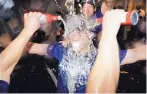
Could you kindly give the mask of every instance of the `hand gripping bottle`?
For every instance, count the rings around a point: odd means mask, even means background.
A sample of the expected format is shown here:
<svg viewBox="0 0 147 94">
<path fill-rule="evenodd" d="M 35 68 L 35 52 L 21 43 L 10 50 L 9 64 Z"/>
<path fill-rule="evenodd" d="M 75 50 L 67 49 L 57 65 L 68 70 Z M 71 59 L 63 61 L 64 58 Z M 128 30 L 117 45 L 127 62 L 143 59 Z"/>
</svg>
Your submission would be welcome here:
<svg viewBox="0 0 147 94">
<path fill-rule="evenodd" d="M 121 24 L 124 25 L 136 25 L 138 23 L 139 19 L 139 15 L 137 11 L 130 11 L 128 12 L 124 12 L 124 13 L 121 17 Z M 96 19 L 98 23 L 102 23 L 102 18 L 97 18 L 99 19 Z"/>
</svg>

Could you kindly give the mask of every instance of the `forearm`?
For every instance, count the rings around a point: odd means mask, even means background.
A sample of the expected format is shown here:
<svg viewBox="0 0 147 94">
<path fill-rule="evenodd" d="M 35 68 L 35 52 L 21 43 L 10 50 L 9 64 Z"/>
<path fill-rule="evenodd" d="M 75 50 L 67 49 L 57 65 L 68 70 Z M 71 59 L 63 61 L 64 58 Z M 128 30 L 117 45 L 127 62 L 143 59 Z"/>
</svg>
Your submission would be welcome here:
<svg viewBox="0 0 147 94">
<path fill-rule="evenodd" d="M 127 53 L 125 57 L 121 63 L 121 65 L 130 64 L 136 63 L 137 61 L 142 60 L 146 60 L 147 56 L 146 58 L 146 45 L 142 45 L 140 46 L 132 49 L 128 49 L 127 52 Z"/>
<path fill-rule="evenodd" d="M 13 65 L 15 65 L 17 63 L 21 56 L 24 48 L 27 43 L 33 34 L 34 33 L 30 34 L 29 35 L 29 31 L 26 31 L 29 29 L 23 29 L 19 36 L 12 42 L 10 44 L 1 54 L 1 62 L 0 63 L 1 67 L 1 71 L 5 71 L 10 67 Z"/>
<path fill-rule="evenodd" d="M 108 92 L 106 93 L 115 92 L 116 89 L 119 76 L 119 69 L 120 71 L 119 66 L 120 66 L 119 63 L 119 59 L 118 46 L 117 42 L 116 37 L 110 37 L 109 39 L 109 36 L 107 37 L 102 34 L 102 37 L 99 45 L 99 49 L 98 52 L 99 52 L 97 57 L 96 62 L 93 67 L 91 71 L 91 73 L 89 77 L 88 82 L 87 92 L 96 92 L 103 93 Z"/>
<path fill-rule="evenodd" d="M 110 64 L 113 68 L 112 64 L 113 63 L 114 64 L 116 64 L 112 62 L 112 63 L 110 63 L 106 62 L 106 61 L 112 61 L 113 60 L 114 62 L 115 58 L 118 62 L 119 60 L 119 54 L 118 49 L 119 51 L 118 44 L 117 40 L 115 36 L 114 37 L 104 36 L 102 34 L 102 36 L 101 40 L 99 44 L 99 48 L 98 51 L 99 51 L 96 61 L 98 60 L 103 61 L 105 61 L 105 62 L 105 63 Z M 102 59 L 98 59 L 98 58 L 102 58 Z M 103 59 L 105 58 L 106 58 L 108 59 Z"/>
<path fill-rule="evenodd" d="M 97 75 L 98 77 L 98 83 L 101 83 L 97 85 L 99 85 L 98 89 L 100 92 L 104 92 L 105 91 L 109 93 L 114 92 L 116 91 L 119 78 L 120 69 L 119 56 L 119 52 L 118 43 L 116 37 L 113 37 L 109 39 L 108 37 L 106 38 L 107 37 L 102 37 L 102 39 L 100 43 L 100 47 L 98 48 L 100 48 L 99 53 L 100 53 L 97 58 L 96 62 L 98 62 L 98 66 L 97 70 L 98 69 L 100 68 L 101 71 L 99 73 L 99 70 Z M 102 77 L 101 75 L 99 79 L 99 74 L 102 74 Z"/>
<path fill-rule="evenodd" d="M 139 47 L 137 47 L 133 49 L 134 52 L 136 56 L 136 61 L 142 60 L 146 60 L 147 56 L 146 58 L 146 45 L 142 45 Z M 135 56 L 134 55 L 134 57 L 135 57 Z"/>
<path fill-rule="evenodd" d="M 47 49 L 49 45 L 50 44 L 41 44 L 30 42 L 28 42 L 25 47 L 24 52 L 27 53 L 32 54 L 43 55 L 47 55 Z"/>
</svg>

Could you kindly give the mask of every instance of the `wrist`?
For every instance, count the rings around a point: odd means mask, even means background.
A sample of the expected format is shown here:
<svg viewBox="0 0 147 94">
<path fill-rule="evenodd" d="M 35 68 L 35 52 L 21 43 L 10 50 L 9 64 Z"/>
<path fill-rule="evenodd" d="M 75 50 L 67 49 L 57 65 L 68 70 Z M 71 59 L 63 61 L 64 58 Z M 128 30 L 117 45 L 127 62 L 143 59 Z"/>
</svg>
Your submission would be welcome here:
<svg viewBox="0 0 147 94">
<path fill-rule="evenodd" d="M 102 34 L 101 39 L 102 40 L 111 41 L 117 38 L 116 35 L 108 34 Z"/>
<path fill-rule="evenodd" d="M 117 35 L 118 31 L 110 29 L 109 30 L 105 29 L 102 31 L 102 38 L 104 38 L 115 39 Z"/>
<path fill-rule="evenodd" d="M 30 37 L 31 36 L 35 33 L 35 31 L 29 28 L 27 28 L 25 27 L 22 31 L 22 33 L 26 36 Z"/>
<path fill-rule="evenodd" d="M 109 44 L 110 42 L 110 44 L 114 42 L 115 41 L 117 41 L 117 37 L 114 35 L 115 36 L 102 34 L 101 41 L 100 39 L 100 44 L 104 44 L 107 45 L 105 43 Z"/>
</svg>

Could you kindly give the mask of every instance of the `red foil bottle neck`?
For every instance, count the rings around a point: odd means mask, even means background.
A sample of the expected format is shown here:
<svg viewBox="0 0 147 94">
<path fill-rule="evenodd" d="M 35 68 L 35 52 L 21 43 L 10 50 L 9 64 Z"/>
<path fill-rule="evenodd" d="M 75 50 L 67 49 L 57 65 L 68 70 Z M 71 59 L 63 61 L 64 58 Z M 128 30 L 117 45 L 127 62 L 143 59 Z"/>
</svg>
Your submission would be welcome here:
<svg viewBox="0 0 147 94">
<path fill-rule="evenodd" d="M 58 16 L 49 14 L 45 14 L 46 18 L 46 20 L 49 24 L 50 23 L 54 21 L 57 21 L 58 20 Z"/>
</svg>

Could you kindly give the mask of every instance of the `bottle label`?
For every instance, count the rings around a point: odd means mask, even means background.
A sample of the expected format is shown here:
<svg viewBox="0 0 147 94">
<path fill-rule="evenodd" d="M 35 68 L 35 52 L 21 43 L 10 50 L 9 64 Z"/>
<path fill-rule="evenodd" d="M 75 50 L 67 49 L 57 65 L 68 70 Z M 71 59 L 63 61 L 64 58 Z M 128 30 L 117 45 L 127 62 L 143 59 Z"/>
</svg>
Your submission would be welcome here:
<svg viewBox="0 0 147 94">
<path fill-rule="evenodd" d="M 124 25 L 131 25 L 132 24 L 131 21 L 131 16 L 132 12 L 125 12 L 121 17 L 121 23 Z"/>
<path fill-rule="evenodd" d="M 46 16 L 44 15 L 43 14 L 40 18 L 40 24 L 42 24 L 47 23 Z"/>
<path fill-rule="evenodd" d="M 124 23 L 126 22 L 126 18 L 127 12 L 125 12 L 121 17 L 121 22 Z"/>
</svg>

